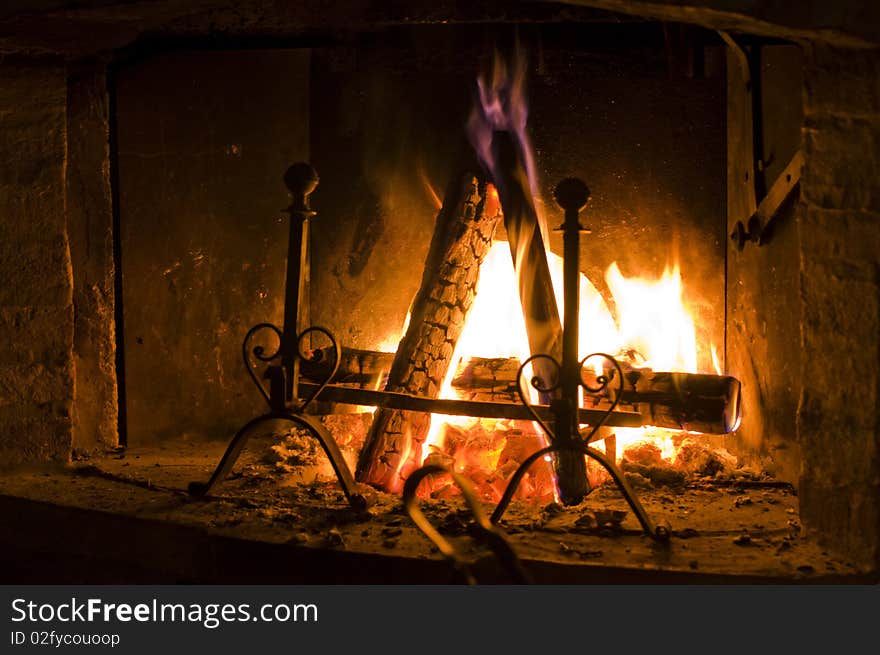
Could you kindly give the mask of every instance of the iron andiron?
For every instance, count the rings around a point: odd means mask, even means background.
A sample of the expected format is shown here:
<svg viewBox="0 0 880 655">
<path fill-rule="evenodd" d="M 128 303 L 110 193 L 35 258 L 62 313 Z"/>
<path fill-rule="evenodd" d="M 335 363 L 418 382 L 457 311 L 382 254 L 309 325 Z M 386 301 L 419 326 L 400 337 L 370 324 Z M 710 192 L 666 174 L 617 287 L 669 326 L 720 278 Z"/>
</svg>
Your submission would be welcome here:
<svg viewBox="0 0 880 655">
<path fill-rule="evenodd" d="M 658 542 L 668 542 L 671 532 L 668 526 L 654 524 L 625 478 L 612 459 L 589 445 L 599 429 L 614 413 L 621 399 L 625 381 L 621 366 L 611 354 L 594 353 L 578 359 L 579 308 L 579 267 L 580 233 L 586 231 L 579 222 L 579 214 L 589 198 L 589 188 L 577 178 L 566 178 L 555 188 L 555 198 L 565 212 L 565 220 L 562 227 L 564 252 L 563 273 L 564 286 L 563 359 L 561 363 L 547 353 L 534 354 L 521 364 L 517 376 L 517 389 L 521 402 L 548 437 L 550 445 L 537 451 L 523 461 L 510 480 L 491 517 L 491 523 L 496 525 L 500 521 L 527 471 L 534 463 L 546 456 L 565 451 L 581 453 L 600 463 L 609 473 L 637 518 L 645 533 Z M 536 360 L 542 360 L 542 371 L 556 371 L 555 379 L 547 380 L 533 374 L 530 385 L 541 394 L 548 395 L 558 390 L 560 395 L 551 402 L 552 428 L 535 409 L 523 388 L 522 378 L 527 367 Z M 582 387 L 589 394 L 612 393 L 611 407 L 590 425 L 590 430 L 583 436 L 579 429 L 579 391 Z M 583 371 L 587 362 L 598 357 L 611 363 L 610 372 L 597 376 L 593 382 L 584 381 Z M 414 521 L 433 540 L 432 534 L 422 526 L 410 503 L 407 509 Z M 421 480 L 429 466 L 413 472 L 412 477 Z M 616 380 L 617 390 L 610 386 Z"/>
<path fill-rule="evenodd" d="M 316 325 L 301 330 L 302 301 L 305 273 L 303 268 L 307 251 L 309 219 L 316 214 L 309 205 L 309 196 L 318 185 L 319 177 L 313 167 L 305 162 L 290 166 L 283 177 L 293 202 L 285 211 L 290 214 L 290 225 L 283 329 L 271 323 L 258 323 L 246 333 L 242 346 L 242 354 L 246 370 L 270 408 L 269 412 L 252 419 L 235 434 L 217 467 L 207 483 L 194 482 L 189 485 L 190 494 L 205 496 L 229 474 L 256 427 L 268 421 L 287 421 L 305 430 L 318 441 L 328 458 L 349 504 L 358 511 L 367 509 L 371 489 L 356 482 L 337 444 L 330 433 L 315 419 L 304 414 L 304 410 L 317 398 L 337 372 L 341 358 L 340 346 L 331 331 Z M 309 356 L 304 351 L 305 342 L 312 334 L 322 334 L 330 341 L 335 358 L 332 369 L 324 380 L 302 401 L 299 392 L 299 369 L 301 361 Z M 250 346 L 258 333 L 274 335 L 279 343 L 271 354 L 261 345 Z M 269 381 L 268 392 L 253 369 L 260 363 L 268 364 L 263 377 Z"/>
</svg>

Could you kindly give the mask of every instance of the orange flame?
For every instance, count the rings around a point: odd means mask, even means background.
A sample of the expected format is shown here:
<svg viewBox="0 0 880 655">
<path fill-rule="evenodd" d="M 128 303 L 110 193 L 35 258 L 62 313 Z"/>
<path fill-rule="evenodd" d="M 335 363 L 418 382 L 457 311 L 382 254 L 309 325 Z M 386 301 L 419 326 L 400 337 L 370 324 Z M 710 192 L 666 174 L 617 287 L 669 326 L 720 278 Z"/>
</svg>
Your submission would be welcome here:
<svg viewBox="0 0 880 655">
<path fill-rule="evenodd" d="M 693 319 L 684 305 L 681 275 L 678 265 L 666 269 L 659 279 L 624 276 L 614 262 L 606 272 L 605 278 L 616 305 L 619 319 L 615 321 L 602 296 L 583 273 L 580 279 L 579 349 L 581 358 L 592 352 L 634 352 L 639 354 L 639 367 L 666 371 L 709 372 L 709 361 L 702 371 L 698 368 L 696 332 Z M 482 264 L 477 294 L 460 337 L 448 374 L 441 391 L 441 398 L 455 398 L 451 383 L 459 362 L 468 357 L 517 357 L 523 362 L 530 354 L 525 325 L 517 292 L 515 273 L 507 242 L 495 242 Z M 660 449 L 664 459 L 674 459 L 673 431 L 655 427 L 615 428 L 619 454 L 628 446 L 650 438 Z M 474 419 L 434 415 L 425 454 L 443 449 L 444 424 L 467 426 L 476 424 Z M 562 258 L 548 251 L 547 257 L 558 305 L 562 307 Z M 712 369 L 721 373 L 716 350 L 712 344 Z M 493 422 L 484 419 L 479 425 L 489 428 Z"/>
<path fill-rule="evenodd" d="M 677 263 L 658 279 L 625 277 L 614 262 L 604 276 L 615 302 L 616 316 L 610 312 L 602 296 L 583 274 L 580 279 L 579 336 L 580 358 L 594 352 L 621 353 L 638 358 L 638 367 L 669 371 L 699 372 L 694 321 L 684 306 L 681 275 Z M 518 292 L 519 286 L 507 242 L 494 244 L 481 267 L 478 293 L 468 316 L 440 394 L 447 398 L 455 397 L 451 383 L 462 357 L 516 357 L 523 361 L 531 354 Z M 532 203 L 540 198 L 533 152 L 526 129 L 528 110 L 525 91 L 526 64 L 522 52 L 518 49 L 510 66 L 496 52 L 492 75 L 477 78 L 477 98 L 466 128 L 474 150 L 493 181 L 499 182 L 494 139 L 498 130 L 509 134 L 526 174 Z M 456 440 L 454 453 L 445 452 L 447 426 L 463 426 L 477 434 L 491 429 L 513 436 L 510 422 L 434 415 L 423 453 L 427 456 L 453 458 L 455 467 L 484 471 L 490 459 L 499 464 L 508 445 L 514 448 L 547 440 L 539 433 L 529 441 L 497 441 L 475 438 L 462 447 L 462 438 Z M 614 429 L 619 454 L 629 445 L 650 438 L 666 460 L 675 456 L 674 431 L 644 427 L 632 429 Z M 563 314 L 563 259 L 548 251 L 547 258 L 557 306 Z M 537 205 L 535 211 L 544 245 L 548 243 L 546 224 Z M 714 345 L 710 346 L 714 371 L 722 370 Z M 487 480 L 483 489 L 495 490 L 494 481 Z M 488 452 L 472 453 L 473 448 L 485 448 L 490 444 Z M 534 466 L 549 471 L 547 461 Z M 542 491 L 535 486 L 533 490 L 539 497 Z M 489 193 L 499 196 L 493 187 Z"/>
</svg>

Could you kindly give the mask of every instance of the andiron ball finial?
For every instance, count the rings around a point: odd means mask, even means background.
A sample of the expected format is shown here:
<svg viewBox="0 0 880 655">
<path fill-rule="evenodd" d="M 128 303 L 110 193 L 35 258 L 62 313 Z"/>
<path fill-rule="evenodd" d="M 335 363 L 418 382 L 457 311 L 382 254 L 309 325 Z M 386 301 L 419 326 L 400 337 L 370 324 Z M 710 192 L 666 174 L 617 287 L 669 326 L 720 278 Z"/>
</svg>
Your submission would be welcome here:
<svg viewBox="0 0 880 655">
<path fill-rule="evenodd" d="M 563 210 L 571 210 L 577 212 L 585 206 L 590 196 L 590 191 L 584 182 L 577 178 L 571 177 L 563 180 L 557 185 L 554 191 L 554 198 Z"/>
<path fill-rule="evenodd" d="M 292 204 L 289 210 L 298 211 L 310 211 L 309 202 L 309 197 L 318 185 L 319 181 L 319 177 L 316 170 L 308 163 L 304 162 L 300 162 L 292 165 L 288 168 L 284 175 L 283 180 L 292 197 Z"/>
</svg>

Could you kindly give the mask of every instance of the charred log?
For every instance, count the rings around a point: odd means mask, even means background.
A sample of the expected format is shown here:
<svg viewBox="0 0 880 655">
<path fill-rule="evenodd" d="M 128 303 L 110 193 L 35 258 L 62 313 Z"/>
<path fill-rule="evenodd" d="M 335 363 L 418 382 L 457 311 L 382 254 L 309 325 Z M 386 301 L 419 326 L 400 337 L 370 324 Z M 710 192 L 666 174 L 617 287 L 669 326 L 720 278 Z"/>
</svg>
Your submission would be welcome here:
<svg viewBox="0 0 880 655">
<path fill-rule="evenodd" d="M 389 373 L 386 391 L 407 393 L 436 399 L 446 375 L 466 316 L 474 300 L 480 265 L 488 252 L 500 215 L 487 211 L 486 183 L 478 181 L 472 174 L 450 184 L 438 216 L 420 287 L 414 300 L 409 327 L 400 344 Z M 410 472 L 421 463 L 422 445 L 430 424 L 429 413 L 379 409 L 376 414 L 358 463 L 356 474 L 358 480 L 389 491 L 399 491 Z"/>
<path fill-rule="evenodd" d="M 735 377 L 718 375 L 677 372 L 656 372 L 650 369 L 631 369 L 626 375 L 627 381 L 621 394 L 620 411 L 633 410 L 639 412 L 645 425 L 712 434 L 726 434 L 737 430 L 742 413 L 741 398 L 741 383 Z M 593 403 L 587 402 L 587 408 L 600 409 L 608 404 L 607 398 L 595 397 Z"/>
<path fill-rule="evenodd" d="M 656 372 L 650 369 L 638 369 L 625 366 L 627 380 L 621 395 L 620 411 L 638 411 L 644 425 L 714 434 L 725 434 L 735 430 L 741 413 L 740 382 L 735 378 L 728 376 L 674 372 Z M 516 377 L 520 362 L 515 358 L 486 359 L 482 358 L 471 358 L 462 362 L 451 384 L 459 396 L 471 400 L 504 401 L 511 393 L 513 401 L 516 397 Z M 610 406 L 607 397 L 592 398 L 587 394 L 586 407 L 597 410 Z M 595 378 L 585 380 L 592 386 L 596 386 Z"/>
<path fill-rule="evenodd" d="M 630 404 L 642 414 L 644 422 L 649 425 L 713 434 L 724 434 L 737 430 L 742 412 L 739 380 L 730 376 L 668 372 L 643 371 L 633 387 L 624 389 L 621 402 Z"/>
</svg>

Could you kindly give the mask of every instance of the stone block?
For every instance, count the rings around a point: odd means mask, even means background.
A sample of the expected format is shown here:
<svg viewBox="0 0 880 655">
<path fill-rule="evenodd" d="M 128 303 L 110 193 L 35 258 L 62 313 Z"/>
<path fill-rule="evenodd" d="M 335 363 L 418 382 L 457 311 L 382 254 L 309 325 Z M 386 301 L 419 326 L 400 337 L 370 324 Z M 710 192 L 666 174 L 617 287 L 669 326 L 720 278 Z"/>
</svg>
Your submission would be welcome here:
<svg viewBox="0 0 880 655">
<path fill-rule="evenodd" d="M 803 197 L 807 202 L 822 207 L 833 209 L 880 211 L 880 116 L 870 120 L 845 116 L 806 117 L 803 133 L 803 143 L 806 161 L 802 182 Z"/>
<path fill-rule="evenodd" d="M 813 262 L 849 261 L 858 267 L 868 265 L 868 269 L 861 273 L 873 277 L 869 264 L 880 262 L 880 213 L 849 210 L 831 211 L 806 204 L 801 218 L 800 233 L 805 260 Z"/>
<path fill-rule="evenodd" d="M 100 62 L 74 70 L 69 79 L 67 115 L 68 163 L 66 170 L 66 208 L 73 276 L 74 328 L 74 348 L 76 367 L 76 395 L 73 413 L 73 443 L 76 450 L 85 451 L 115 446 L 118 442 L 118 406 L 116 368 L 115 307 L 112 201 L 109 170 L 109 119 L 105 67 Z"/>
<path fill-rule="evenodd" d="M 0 459 L 5 465 L 36 461 L 67 461 L 71 447 L 71 408 L 74 390 L 73 369 L 73 335 L 72 272 L 66 231 L 64 174 L 66 163 L 66 68 L 56 63 L 18 61 L 0 62 L 0 115 L 3 121 L 0 133 L 0 255 L 0 379 Z"/>
<path fill-rule="evenodd" d="M 0 367 L 0 407 L 21 406 L 47 406 L 55 402 L 69 402 L 72 398 L 72 361 L 68 365 L 57 367 L 40 363 Z"/>
<path fill-rule="evenodd" d="M 0 306 L 47 306 L 62 307 L 72 302 L 72 271 L 70 265 L 70 257 L 65 236 L 62 232 L 50 238 L 37 241 L 8 240 L 0 242 L 0 278 L 5 282 L 0 288 Z"/>
<path fill-rule="evenodd" d="M 804 81 L 804 108 L 807 115 L 825 114 L 852 115 L 877 115 L 880 111 L 880 51 L 871 49 L 859 50 L 845 50 L 817 43 L 805 47 L 806 74 Z"/>
<path fill-rule="evenodd" d="M 69 417 L 47 415 L 41 416 L 23 416 L 5 417 L 0 414 L 0 467 L 6 468 L 38 461 L 47 461 L 63 463 L 69 461 L 70 447 L 71 421 Z"/>
<path fill-rule="evenodd" d="M 20 307 L 0 307 L 0 365 L 19 364 L 27 364 L 37 362 L 62 363 L 70 357 L 73 329 L 73 307 L 34 306 Z"/>
</svg>

